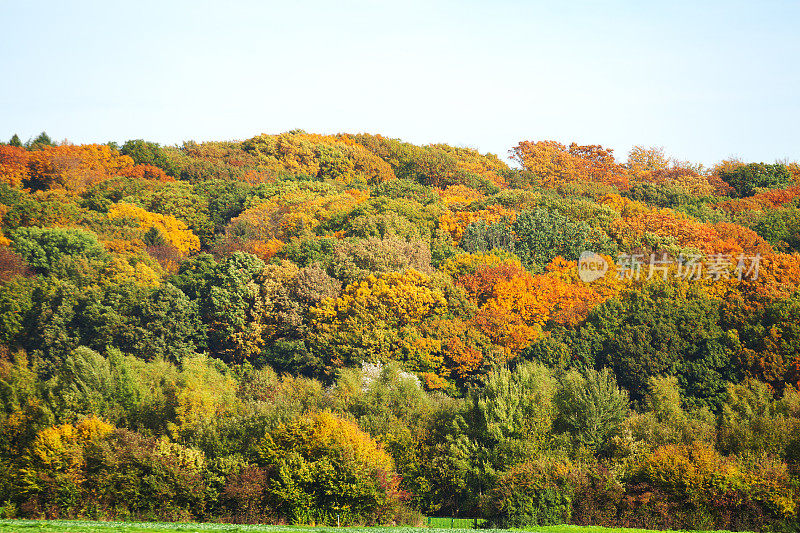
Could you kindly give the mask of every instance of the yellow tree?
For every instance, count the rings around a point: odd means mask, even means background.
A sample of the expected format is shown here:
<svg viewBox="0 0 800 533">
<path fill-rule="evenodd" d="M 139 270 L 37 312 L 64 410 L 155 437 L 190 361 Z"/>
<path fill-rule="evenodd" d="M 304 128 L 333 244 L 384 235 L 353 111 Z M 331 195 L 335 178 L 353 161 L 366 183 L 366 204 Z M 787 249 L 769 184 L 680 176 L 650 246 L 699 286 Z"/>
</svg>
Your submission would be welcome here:
<svg viewBox="0 0 800 533">
<path fill-rule="evenodd" d="M 268 498 L 276 504 L 278 512 L 293 523 L 336 523 L 339 517 L 345 524 L 360 523 L 384 523 L 394 519 L 393 513 L 405 496 L 399 489 L 400 478 L 395 472 L 394 460 L 380 445 L 353 422 L 344 420 L 329 412 L 313 412 L 280 426 L 265 437 L 259 449 L 262 465 L 272 473 L 267 487 Z"/>
<path fill-rule="evenodd" d="M 45 502 L 65 508 L 74 508 L 81 503 L 83 484 L 85 480 L 85 463 L 84 450 L 92 443 L 96 442 L 111 432 L 114 427 L 93 415 L 75 425 L 67 424 L 49 427 L 39 432 L 25 453 L 22 459 L 23 466 L 20 470 L 19 483 L 25 495 L 36 496 Z"/>
<path fill-rule="evenodd" d="M 297 132 L 290 132 L 277 135 L 269 135 L 263 134 L 243 142 L 242 147 L 246 152 L 254 156 L 260 166 L 274 173 L 287 172 L 348 183 L 359 181 L 374 184 L 393 178 L 394 174 L 389 164 L 362 146 L 346 138 Z"/>
<path fill-rule="evenodd" d="M 200 250 L 200 243 L 198 237 L 194 235 L 185 223 L 170 215 L 152 213 L 129 203 L 121 202 L 116 204 L 109 210 L 108 216 L 111 221 L 127 221 L 140 228 L 143 237 L 150 230 L 157 230 L 165 242 L 174 247 L 182 254 L 187 254 Z"/>
<path fill-rule="evenodd" d="M 663 147 L 646 147 L 639 145 L 632 147 L 628 154 L 627 167 L 633 177 L 638 177 L 650 172 L 666 169 L 669 163 L 668 158 L 665 156 Z"/>
<path fill-rule="evenodd" d="M 341 366 L 368 361 L 402 360 L 410 370 L 446 374 L 441 340 L 433 336 L 429 321 L 445 318 L 447 311 L 447 302 L 443 293 L 436 288 L 430 277 L 411 269 L 401 272 L 388 272 L 378 276 L 370 275 L 365 279 L 347 286 L 339 298 L 328 298 L 320 306 L 312 310 L 316 349 L 325 357 L 327 371 L 332 372 Z"/>
</svg>

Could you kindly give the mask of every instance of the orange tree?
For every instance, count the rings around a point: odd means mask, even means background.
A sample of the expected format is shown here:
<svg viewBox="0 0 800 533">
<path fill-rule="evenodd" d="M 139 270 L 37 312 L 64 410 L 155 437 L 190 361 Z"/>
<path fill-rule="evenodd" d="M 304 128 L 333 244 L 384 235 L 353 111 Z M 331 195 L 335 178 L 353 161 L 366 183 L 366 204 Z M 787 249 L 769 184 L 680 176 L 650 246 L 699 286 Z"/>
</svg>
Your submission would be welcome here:
<svg viewBox="0 0 800 533">
<path fill-rule="evenodd" d="M 133 166 L 133 161 L 130 157 L 121 155 L 106 145 L 94 145 L 72 145 L 50 146 L 29 153 L 29 185 L 35 189 L 58 188 L 81 192 L 99 182 L 121 173 L 126 169 Z"/>
<path fill-rule="evenodd" d="M 723 326 L 734 331 L 741 344 L 736 353 L 736 360 L 746 375 L 768 383 L 780 391 L 787 384 L 797 385 L 800 381 L 800 332 L 797 327 L 799 312 L 797 292 L 800 287 L 800 256 L 796 254 L 769 254 L 759 258 L 757 275 L 744 275 L 741 281 L 735 280 L 725 285 L 725 290 L 721 293 Z"/>
<path fill-rule="evenodd" d="M 587 145 L 583 146 L 573 143 L 568 147 L 555 141 L 523 141 L 511 150 L 511 155 L 524 169 L 538 177 L 541 185 L 552 188 L 569 182 L 588 181 L 611 185 L 625 190 L 628 186 L 628 178 L 626 169 L 617 163 L 613 155 L 613 150 L 597 145 Z"/>
<path fill-rule="evenodd" d="M 574 326 L 584 320 L 592 308 L 619 292 L 621 284 L 613 273 L 605 278 L 590 285 L 578 280 L 577 264 L 557 257 L 548 265 L 544 274 L 533 275 L 523 269 L 518 260 L 508 260 L 498 263 L 493 255 L 485 255 L 487 263 L 458 277 L 456 282 L 465 289 L 468 295 L 479 309 L 472 323 L 498 346 L 502 348 L 507 359 L 512 359 L 532 343 L 541 338 L 545 330 L 553 324 Z M 473 261 L 482 256 L 465 254 L 461 262 Z M 455 260 L 447 263 L 446 268 L 458 268 Z"/>
<path fill-rule="evenodd" d="M 29 175 L 28 166 L 28 153 L 24 148 L 4 145 L 0 145 L 0 182 L 3 182 L 13 187 L 19 188 L 27 180 Z"/>
</svg>

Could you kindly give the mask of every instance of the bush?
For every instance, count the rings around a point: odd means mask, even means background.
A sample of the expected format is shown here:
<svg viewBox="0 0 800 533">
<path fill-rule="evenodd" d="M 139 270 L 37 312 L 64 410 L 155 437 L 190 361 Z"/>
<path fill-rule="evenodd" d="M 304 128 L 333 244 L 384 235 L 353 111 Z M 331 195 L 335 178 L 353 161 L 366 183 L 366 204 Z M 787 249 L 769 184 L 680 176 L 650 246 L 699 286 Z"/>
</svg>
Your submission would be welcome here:
<svg viewBox="0 0 800 533">
<path fill-rule="evenodd" d="M 202 453 L 173 443 L 151 439 L 124 429 L 116 429 L 96 418 L 89 418 L 74 426 L 68 424 L 47 428 L 38 434 L 24 456 L 14 500 L 21 501 L 20 513 L 31 518 L 45 515 L 52 518 L 102 515 L 110 517 L 137 518 L 151 520 L 192 520 L 203 516 L 206 494 L 204 477 L 205 461 Z"/>
<path fill-rule="evenodd" d="M 125 429 L 116 429 L 108 437 L 90 449 L 87 458 L 87 469 L 91 474 L 86 481 L 98 496 L 99 503 L 112 514 L 154 520 L 193 520 L 203 516 L 205 500 L 205 458 L 201 452 L 165 441 L 150 439 Z"/>
<path fill-rule="evenodd" d="M 265 522 L 269 514 L 269 507 L 266 502 L 266 489 L 268 474 L 266 470 L 254 465 L 249 465 L 233 473 L 227 477 L 223 491 L 222 498 L 232 513 L 231 519 L 235 522 L 242 523 L 250 523 Z"/>
<path fill-rule="evenodd" d="M 629 492 L 640 494 L 638 505 L 634 505 L 633 511 L 640 519 L 653 512 L 654 502 L 658 500 L 660 508 L 670 510 L 669 519 L 656 525 L 660 527 L 677 527 L 693 529 L 742 529 L 759 530 L 769 527 L 781 529 L 795 519 L 800 501 L 800 496 L 789 475 L 785 463 L 778 461 L 762 461 L 745 468 L 730 458 L 724 458 L 707 444 L 695 443 L 689 445 L 668 445 L 660 447 L 646 457 L 633 472 Z"/>
<path fill-rule="evenodd" d="M 540 461 L 520 465 L 501 475 L 495 488 L 484 503 L 484 512 L 493 526 L 503 528 L 540 526 L 570 523 L 574 490 L 570 474 L 570 467 L 564 463 Z"/>
<path fill-rule="evenodd" d="M 369 523 L 387 523 L 395 517 L 402 507 L 402 501 L 407 497 L 399 489 L 400 478 L 394 473 L 394 461 L 370 436 L 360 430 L 354 423 L 343 420 L 328 412 L 319 412 L 298 418 L 289 424 L 283 425 L 265 437 L 260 450 L 262 466 L 270 471 L 267 487 L 267 501 L 291 523 L 335 524 L 339 515 L 342 523 L 348 524 Z"/>
</svg>

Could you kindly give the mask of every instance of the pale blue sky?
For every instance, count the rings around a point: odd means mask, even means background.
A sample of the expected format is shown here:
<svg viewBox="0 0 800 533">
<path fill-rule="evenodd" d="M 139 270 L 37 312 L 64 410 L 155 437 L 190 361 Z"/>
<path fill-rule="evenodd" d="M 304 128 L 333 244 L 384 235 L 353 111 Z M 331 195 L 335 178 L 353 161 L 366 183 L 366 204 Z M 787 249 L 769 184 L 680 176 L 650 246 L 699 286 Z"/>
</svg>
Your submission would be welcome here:
<svg viewBox="0 0 800 533">
<path fill-rule="evenodd" d="M 297 1 L 275 2 L 238 1 L 36 2 L 0 0 L 0 46 L 4 53 L 0 90 L 0 139 L 6 140 L 16 131 L 24 140 L 45 130 L 54 138 L 80 143 L 143 138 L 169 144 L 190 140 L 244 139 L 260 132 L 276 133 L 296 128 L 322 133 L 367 131 L 420 143 L 441 142 L 474 147 L 504 156 L 518 141 L 547 139 L 611 146 L 622 160 L 632 144 L 660 145 L 676 157 L 709 163 L 734 154 L 748 160 L 800 159 L 800 1 L 576 1 L 564 2 L 486 1 Z"/>
</svg>

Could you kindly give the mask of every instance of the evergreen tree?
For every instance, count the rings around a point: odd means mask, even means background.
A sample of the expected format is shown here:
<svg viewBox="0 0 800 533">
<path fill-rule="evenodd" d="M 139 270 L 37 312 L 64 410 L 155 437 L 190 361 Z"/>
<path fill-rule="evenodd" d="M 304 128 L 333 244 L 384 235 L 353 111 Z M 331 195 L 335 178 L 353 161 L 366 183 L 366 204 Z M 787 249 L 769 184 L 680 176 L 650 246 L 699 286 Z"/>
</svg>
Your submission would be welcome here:
<svg viewBox="0 0 800 533">
<path fill-rule="evenodd" d="M 33 140 L 26 143 L 26 147 L 30 149 L 41 149 L 47 146 L 55 146 L 55 144 L 49 136 L 43 131 L 40 135 Z"/>
</svg>

